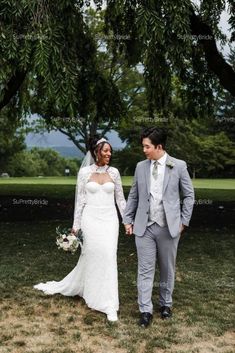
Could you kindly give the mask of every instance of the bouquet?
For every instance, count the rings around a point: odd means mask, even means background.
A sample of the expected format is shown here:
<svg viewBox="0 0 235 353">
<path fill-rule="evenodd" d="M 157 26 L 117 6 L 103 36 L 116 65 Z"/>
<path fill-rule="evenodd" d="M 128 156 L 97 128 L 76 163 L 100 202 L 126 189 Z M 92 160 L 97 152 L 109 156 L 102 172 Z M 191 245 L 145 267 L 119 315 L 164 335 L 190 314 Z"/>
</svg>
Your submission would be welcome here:
<svg viewBox="0 0 235 353">
<path fill-rule="evenodd" d="M 69 229 L 63 228 L 65 229 L 60 229 L 60 227 L 57 227 L 56 230 L 57 237 L 56 238 L 56 244 L 58 248 L 58 249 L 62 249 L 65 251 L 70 252 L 73 254 L 75 253 L 79 246 L 80 246 L 82 250 L 83 243 L 83 238 L 81 230 L 80 229 L 77 235 L 72 234 L 70 227 Z"/>
</svg>

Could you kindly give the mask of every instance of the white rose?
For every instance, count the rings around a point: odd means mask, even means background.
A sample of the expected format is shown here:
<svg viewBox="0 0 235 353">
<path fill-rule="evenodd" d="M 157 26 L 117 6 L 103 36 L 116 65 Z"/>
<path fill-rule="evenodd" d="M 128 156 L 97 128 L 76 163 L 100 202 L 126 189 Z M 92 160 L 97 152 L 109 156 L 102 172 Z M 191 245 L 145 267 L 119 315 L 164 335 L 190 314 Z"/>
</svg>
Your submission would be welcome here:
<svg viewBox="0 0 235 353">
<path fill-rule="evenodd" d="M 72 243 L 75 239 L 76 241 L 76 236 L 74 235 L 68 235 L 67 238 L 69 241 L 70 242 Z"/>
<path fill-rule="evenodd" d="M 63 249 L 66 249 L 64 250 L 69 249 L 70 245 L 69 242 L 63 242 Z"/>
</svg>

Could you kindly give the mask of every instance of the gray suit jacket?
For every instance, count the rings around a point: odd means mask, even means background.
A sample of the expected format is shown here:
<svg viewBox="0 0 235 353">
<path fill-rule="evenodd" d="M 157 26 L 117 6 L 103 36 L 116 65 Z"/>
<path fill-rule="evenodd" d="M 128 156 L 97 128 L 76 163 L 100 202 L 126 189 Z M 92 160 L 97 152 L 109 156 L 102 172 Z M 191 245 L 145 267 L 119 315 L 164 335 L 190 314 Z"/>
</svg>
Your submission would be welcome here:
<svg viewBox="0 0 235 353">
<path fill-rule="evenodd" d="M 181 224 L 188 226 L 192 213 L 194 202 L 194 192 L 193 185 L 187 170 L 187 164 L 183 161 L 169 156 L 167 156 L 163 187 L 163 205 L 170 234 L 173 238 L 179 235 Z M 150 207 L 150 170 L 151 160 L 145 160 L 138 163 L 135 172 L 133 184 L 130 191 L 126 207 L 124 212 L 123 221 L 124 224 L 134 224 L 133 233 L 138 236 L 143 236 L 147 226 Z"/>
</svg>

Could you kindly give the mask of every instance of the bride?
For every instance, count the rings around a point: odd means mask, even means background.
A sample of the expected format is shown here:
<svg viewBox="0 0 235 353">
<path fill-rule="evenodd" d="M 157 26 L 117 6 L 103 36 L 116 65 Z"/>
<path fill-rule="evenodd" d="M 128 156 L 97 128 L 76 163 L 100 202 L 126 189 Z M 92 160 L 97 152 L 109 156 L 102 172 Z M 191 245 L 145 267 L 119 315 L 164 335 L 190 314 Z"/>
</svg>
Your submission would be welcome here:
<svg viewBox="0 0 235 353">
<path fill-rule="evenodd" d="M 83 250 L 76 266 L 65 278 L 58 282 L 52 281 L 35 285 L 34 288 L 41 290 L 45 293 L 51 295 L 57 293 L 67 296 L 73 296 L 78 295 L 84 298 L 88 307 L 97 310 L 106 314 L 109 321 L 118 321 L 117 312 L 119 308 L 118 289 L 117 258 L 117 247 L 119 228 L 119 224 L 115 202 L 115 200 L 117 204 L 122 217 L 126 203 L 124 198 L 120 175 L 116 168 L 109 166 L 110 159 L 112 154 L 112 147 L 108 141 L 103 138 L 98 140 L 96 139 L 91 140 L 90 149 L 86 156 L 78 174 L 75 203 L 74 219 L 72 232 L 76 234 L 80 228 L 83 233 Z M 91 160 L 96 162 L 90 165 Z"/>
</svg>

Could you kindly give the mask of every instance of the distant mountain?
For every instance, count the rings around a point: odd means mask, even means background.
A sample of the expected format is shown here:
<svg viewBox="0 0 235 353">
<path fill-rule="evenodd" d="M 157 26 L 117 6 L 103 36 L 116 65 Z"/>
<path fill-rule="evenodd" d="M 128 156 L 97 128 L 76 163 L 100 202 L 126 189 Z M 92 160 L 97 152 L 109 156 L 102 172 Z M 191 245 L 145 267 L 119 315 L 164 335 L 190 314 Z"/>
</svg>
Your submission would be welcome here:
<svg viewBox="0 0 235 353">
<path fill-rule="evenodd" d="M 34 147 L 42 149 L 47 148 L 53 149 L 54 150 L 60 154 L 62 156 L 67 158 L 68 157 L 80 159 L 82 159 L 84 155 L 74 146 L 29 146 L 26 148 L 30 149 L 34 148 Z"/>
<path fill-rule="evenodd" d="M 50 132 L 44 132 L 43 134 L 35 133 L 27 133 L 25 141 L 27 146 L 31 148 L 31 147 L 35 146 L 40 147 L 46 147 L 56 149 L 57 147 L 61 148 L 62 147 L 72 147 L 76 149 L 75 145 L 62 133 L 58 131 L 52 131 Z M 125 147 L 126 143 L 123 143 L 119 137 L 117 132 L 113 130 L 112 131 L 106 134 L 107 139 L 109 140 L 114 149 L 121 149 Z M 76 158 L 77 154 L 75 154 Z M 70 151 L 69 154 L 70 156 Z"/>
<path fill-rule="evenodd" d="M 51 146 L 50 148 L 54 149 L 56 151 L 62 155 L 64 157 L 68 157 L 81 159 L 84 156 L 81 151 L 78 150 L 78 148 L 71 146 L 72 147 L 66 146 Z"/>
<path fill-rule="evenodd" d="M 26 148 L 30 149 L 34 147 L 40 148 L 40 149 L 44 148 L 48 148 L 52 149 L 56 151 L 62 156 L 68 158 L 66 157 L 81 159 L 84 157 L 84 153 L 83 155 L 81 151 L 80 151 L 74 146 L 49 146 L 45 147 L 37 146 L 29 146 Z M 117 150 L 120 148 L 115 148 L 114 146 L 113 150 Z"/>
</svg>

